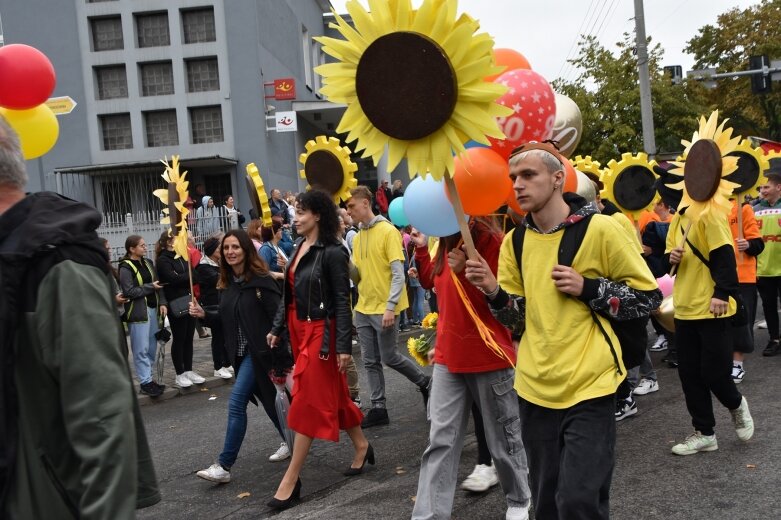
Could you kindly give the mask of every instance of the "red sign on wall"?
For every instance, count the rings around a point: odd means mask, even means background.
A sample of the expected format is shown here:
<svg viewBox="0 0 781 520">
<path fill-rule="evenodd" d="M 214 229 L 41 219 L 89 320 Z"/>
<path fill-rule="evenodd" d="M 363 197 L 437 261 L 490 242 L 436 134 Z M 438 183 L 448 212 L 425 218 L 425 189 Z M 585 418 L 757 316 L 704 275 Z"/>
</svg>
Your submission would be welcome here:
<svg viewBox="0 0 781 520">
<path fill-rule="evenodd" d="M 296 98 L 295 79 L 293 78 L 281 78 L 274 80 L 274 98 L 277 100 L 290 100 Z"/>
</svg>

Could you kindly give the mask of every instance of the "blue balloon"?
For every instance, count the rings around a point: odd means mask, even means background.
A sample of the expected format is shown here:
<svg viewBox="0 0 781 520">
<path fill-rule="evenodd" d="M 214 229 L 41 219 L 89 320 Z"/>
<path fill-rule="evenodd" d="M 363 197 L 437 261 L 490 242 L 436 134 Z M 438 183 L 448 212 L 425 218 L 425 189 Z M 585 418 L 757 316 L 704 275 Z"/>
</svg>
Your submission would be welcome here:
<svg viewBox="0 0 781 520">
<path fill-rule="evenodd" d="M 408 185 L 403 198 L 404 204 L 404 212 L 410 224 L 426 235 L 440 237 L 448 236 L 459 232 L 460 228 L 452 205 L 446 195 L 444 181 L 436 181 L 430 175 L 425 178 L 417 177 Z"/>
<path fill-rule="evenodd" d="M 410 224 L 404 211 L 403 201 L 404 197 L 395 197 L 391 202 L 388 209 L 388 214 L 392 223 L 398 227 L 405 227 Z"/>
<path fill-rule="evenodd" d="M 464 147 L 467 149 L 474 148 L 488 148 L 491 146 L 483 144 L 477 142 L 473 140 L 471 140 L 464 143 Z"/>
</svg>

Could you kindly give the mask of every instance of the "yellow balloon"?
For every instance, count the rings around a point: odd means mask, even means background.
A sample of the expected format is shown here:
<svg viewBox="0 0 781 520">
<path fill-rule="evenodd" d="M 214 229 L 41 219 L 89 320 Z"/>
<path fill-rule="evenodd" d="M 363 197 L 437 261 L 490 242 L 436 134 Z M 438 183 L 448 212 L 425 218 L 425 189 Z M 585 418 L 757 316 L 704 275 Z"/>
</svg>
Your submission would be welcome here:
<svg viewBox="0 0 781 520">
<path fill-rule="evenodd" d="M 42 104 L 28 110 L 13 110 L 0 107 L 0 114 L 16 132 L 19 137 L 24 158 L 28 160 L 42 156 L 52 148 L 58 139 L 59 131 L 59 126 L 56 116 L 48 106 Z"/>
</svg>

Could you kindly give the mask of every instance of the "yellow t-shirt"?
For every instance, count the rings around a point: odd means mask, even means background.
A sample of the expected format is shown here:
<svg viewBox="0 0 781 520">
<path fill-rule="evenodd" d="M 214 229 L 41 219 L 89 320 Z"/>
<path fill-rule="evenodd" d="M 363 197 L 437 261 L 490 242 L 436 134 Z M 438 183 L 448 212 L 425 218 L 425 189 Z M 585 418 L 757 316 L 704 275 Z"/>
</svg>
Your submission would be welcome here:
<svg viewBox="0 0 781 520">
<path fill-rule="evenodd" d="M 714 319 L 714 315 L 709 311 L 715 285 L 708 268 L 692 251 L 688 243 L 684 248 L 682 260 L 677 269 L 673 292 L 673 298 L 675 310 L 674 317 L 681 320 Z M 709 260 L 710 252 L 725 245 L 732 246 L 733 240 L 728 221 L 724 219 L 700 219 L 692 228 L 687 239 L 698 249 L 705 259 Z M 666 243 L 666 253 L 681 245 L 684 232 L 691 221 L 686 215 L 676 214 L 671 221 Z M 724 317 L 733 316 L 736 311 L 736 301 L 729 296 L 728 312 Z"/>
<path fill-rule="evenodd" d="M 394 261 L 404 262 L 404 255 L 401 235 L 397 229 L 387 221 L 379 221 L 370 227 L 359 231 L 354 238 L 352 259 L 360 275 L 360 280 L 358 284 L 358 292 L 359 296 L 356 311 L 366 314 L 383 314 L 388 307 L 388 299 L 390 294 L 392 275 L 390 264 Z M 409 306 L 405 287 L 403 287 L 399 300 L 395 307 L 395 315 L 399 314 Z"/>
<path fill-rule="evenodd" d="M 609 216 L 614 218 L 629 235 L 632 241 L 635 246 L 635 248 L 641 255 L 643 251 L 638 232 L 630 218 L 626 214 L 620 213 L 615 213 Z"/>
<path fill-rule="evenodd" d="M 567 408 L 585 400 L 613 394 L 624 376 L 619 375 L 610 348 L 592 317 L 588 306 L 574 297 L 562 293 L 555 287 L 551 275 L 553 267 L 558 263 L 558 249 L 564 230 L 547 235 L 527 230 L 524 241 L 522 262 L 524 266 L 522 280 L 513 250 L 512 237 L 514 230 L 506 236 L 500 251 L 498 279 L 503 289 L 512 294 L 526 297 L 526 327 L 519 346 L 516 370 L 515 389 L 522 398 L 540 406 L 555 409 Z M 606 279 L 625 283 L 637 290 L 648 291 L 658 288 L 656 281 L 628 235 L 616 220 L 604 215 L 594 215 L 581 245 L 573 261 L 573 268 L 585 277 Z M 599 317 L 618 355 L 621 371 L 625 374 L 618 340 L 606 319 Z"/>
</svg>

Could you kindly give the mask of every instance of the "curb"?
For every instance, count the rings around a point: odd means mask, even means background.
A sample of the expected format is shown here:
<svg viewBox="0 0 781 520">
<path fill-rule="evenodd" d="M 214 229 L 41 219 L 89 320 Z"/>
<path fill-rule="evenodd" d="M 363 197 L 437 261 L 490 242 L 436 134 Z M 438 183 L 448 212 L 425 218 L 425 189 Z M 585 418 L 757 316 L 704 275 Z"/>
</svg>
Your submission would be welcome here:
<svg viewBox="0 0 781 520">
<path fill-rule="evenodd" d="M 233 384 L 235 378 L 225 379 L 217 377 L 207 377 L 203 384 L 194 384 L 190 387 L 186 388 L 181 388 L 172 386 L 168 386 L 160 396 L 152 397 L 148 395 L 137 393 L 137 399 L 140 406 L 144 406 L 161 403 L 170 399 L 185 395 L 198 394 L 209 390 L 213 388 L 229 384 Z"/>
</svg>

